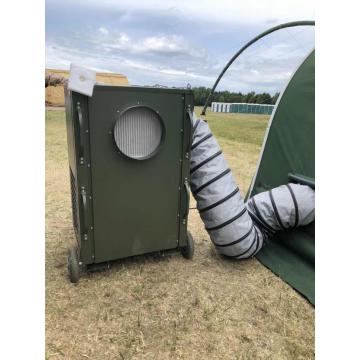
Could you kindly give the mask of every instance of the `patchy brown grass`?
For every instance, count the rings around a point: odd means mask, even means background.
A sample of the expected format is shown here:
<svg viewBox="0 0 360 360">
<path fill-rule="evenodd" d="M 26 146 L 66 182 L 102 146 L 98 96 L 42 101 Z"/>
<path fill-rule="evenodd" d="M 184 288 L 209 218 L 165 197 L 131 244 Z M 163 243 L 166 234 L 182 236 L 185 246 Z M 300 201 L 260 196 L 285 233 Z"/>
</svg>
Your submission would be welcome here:
<svg viewBox="0 0 360 360">
<path fill-rule="evenodd" d="M 196 211 L 190 211 L 189 226 L 196 244 L 195 255 L 191 262 L 178 255 L 163 258 L 142 257 L 117 263 L 108 271 L 84 275 L 76 286 L 68 282 L 66 265 L 67 249 L 74 241 L 72 228 L 64 111 L 46 112 L 46 359 L 314 359 L 314 309 L 307 301 L 254 259 L 245 261 L 231 261 L 218 257 Z M 255 166 L 267 121 L 266 117 L 242 115 L 216 114 L 209 113 L 207 118 L 244 193 L 249 185 Z"/>
</svg>

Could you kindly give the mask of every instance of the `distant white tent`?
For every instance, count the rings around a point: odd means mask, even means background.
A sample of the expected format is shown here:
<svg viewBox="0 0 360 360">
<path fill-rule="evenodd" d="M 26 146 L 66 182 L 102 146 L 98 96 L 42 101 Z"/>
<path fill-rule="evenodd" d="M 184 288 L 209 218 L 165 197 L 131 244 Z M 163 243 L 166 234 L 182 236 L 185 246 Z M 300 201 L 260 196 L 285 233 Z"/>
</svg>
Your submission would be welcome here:
<svg viewBox="0 0 360 360">
<path fill-rule="evenodd" d="M 235 113 L 245 113 L 264 114 L 271 115 L 275 105 L 267 104 L 244 103 L 232 103 L 216 102 L 212 102 L 211 106 L 212 112 Z"/>
</svg>

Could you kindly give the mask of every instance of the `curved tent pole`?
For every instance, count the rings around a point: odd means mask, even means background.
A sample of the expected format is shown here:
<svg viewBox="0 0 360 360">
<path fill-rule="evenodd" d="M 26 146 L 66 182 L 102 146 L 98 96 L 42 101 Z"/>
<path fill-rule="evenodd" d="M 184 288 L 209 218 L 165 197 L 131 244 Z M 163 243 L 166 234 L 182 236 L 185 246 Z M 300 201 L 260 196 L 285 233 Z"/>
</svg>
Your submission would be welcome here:
<svg viewBox="0 0 360 360">
<path fill-rule="evenodd" d="M 269 29 L 266 31 L 260 34 L 251 40 L 247 43 L 237 52 L 233 56 L 226 65 L 218 77 L 214 84 L 208 97 L 207 98 L 203 109 L 201 115 L 206 115 L 206 110 L 210 101 L 219 82 L 227 70 L 231 65 L 238 57 L 242 53 L 250 46 L 257 41 L 262 38 L 278 30 L 291 27 L 302 26 L 315 26 L 315 21 L 309 21 L 305 20 L 303 21 L 297 21 L 285 23 L 279 25 Z"/>
</svg>

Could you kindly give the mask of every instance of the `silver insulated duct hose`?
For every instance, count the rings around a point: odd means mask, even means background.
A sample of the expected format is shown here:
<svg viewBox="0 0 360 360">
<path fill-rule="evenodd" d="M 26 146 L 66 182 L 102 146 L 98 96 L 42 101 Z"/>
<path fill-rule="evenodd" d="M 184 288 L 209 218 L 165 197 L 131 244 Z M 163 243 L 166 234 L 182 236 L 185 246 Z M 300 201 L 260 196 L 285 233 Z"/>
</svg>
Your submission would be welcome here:
<svg viewBox="0 0 360 360">
<path fill-rule="evenodd" d="M 192 120 L 193 126 L 193 140 L 191 150 L 190 175 L 190 185 L 192 193 L 197 202 L 197 208 L 208 232 L 210 237 L 218 252 L 229 257 L 244 259 L 254 256 L 262 247 L 265 239 L 276 231 L 311 223 L 315 217 L 315 192 L 310 187 L 293 183 L 281 186 L 254 196 L 245 204 L 231 171 L 223 155 L 219 145 L 212 133 L 207 123 L 193 114 Z"/>
</svg>

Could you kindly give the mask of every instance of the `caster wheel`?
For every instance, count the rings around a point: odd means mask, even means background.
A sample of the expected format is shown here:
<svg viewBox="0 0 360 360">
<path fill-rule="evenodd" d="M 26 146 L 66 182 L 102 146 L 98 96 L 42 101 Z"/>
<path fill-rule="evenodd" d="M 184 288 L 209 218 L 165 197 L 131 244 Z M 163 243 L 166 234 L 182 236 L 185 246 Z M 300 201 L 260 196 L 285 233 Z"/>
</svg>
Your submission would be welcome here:
<svg viewBox="0 0 360 360">
<path fill-rule="evenodd" d="M 79 261 L 77 253 L 76 248 L 70 248 L 68 254 L 68 269 L 70 281 L 73 283 L 77 283 L 79 281 L 80 275 L 80 268 Z"/>
<path fill-rule="evenodd" d="M 192 259 L 194 254 L 194 241 L 192 236 L 190 232 L 188 230 L 187 235 L 187 244 L 186 246 L 181 248 L 180 251 L 182 255 L 185 259 Z"/>
</svg>

